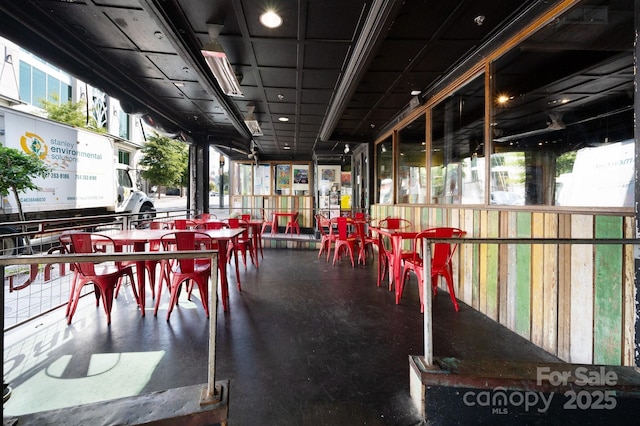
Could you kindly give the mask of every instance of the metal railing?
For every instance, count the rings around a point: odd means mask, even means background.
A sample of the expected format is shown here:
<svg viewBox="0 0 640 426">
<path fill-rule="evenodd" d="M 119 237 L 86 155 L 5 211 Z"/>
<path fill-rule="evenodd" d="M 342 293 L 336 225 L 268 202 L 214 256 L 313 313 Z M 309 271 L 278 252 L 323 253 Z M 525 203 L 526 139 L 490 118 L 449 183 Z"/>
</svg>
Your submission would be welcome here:
<svg viewBox="0 0 640 426">
<path fill-rule="evenodd" d="M 31 271 L 33 270 L 40 271 L 40 265 L 45 265 L 45 271 L 48 265 L 64 265 L 75 262 L 136 261 L 144 260 L 157 261 L 173 259 L 205 258 L 210 258 L 213 265 L 217 265 L 218 259 L 217 250 L 204 250 L 200 251 L 160 252 L 111 253 L 89 254 L 48 254 L 21 256 L 0 256 L 0 278 L 5 282 L 7 268 L 16 267 Z M 209 305 L 212 312 L 209 319 L 208 381 L 206 387 L 202 392 L 200 404 L 210 404 L 221 400 L 221 389 L 216 389 L 215 382 L 216 322 L 217 298 L 218 267 L 212 267 L 209 294 Z M 41 285 L 47 285 L 44 281 Z"/>
</svg>

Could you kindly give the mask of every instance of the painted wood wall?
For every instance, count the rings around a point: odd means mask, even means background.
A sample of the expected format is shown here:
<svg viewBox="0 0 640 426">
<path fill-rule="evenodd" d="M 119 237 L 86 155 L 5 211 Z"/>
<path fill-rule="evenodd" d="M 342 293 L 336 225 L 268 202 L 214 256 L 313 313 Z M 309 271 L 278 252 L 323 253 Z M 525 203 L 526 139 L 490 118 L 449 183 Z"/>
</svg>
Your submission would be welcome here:
<svg viewBox="0 0 640 426">
<path fill-rule="evenodd" d="M 309 196 L 239 196 L 231 196 L 231 212 L 244 213 L 249 213 L 255 218 L 262 218 L 261 208 L 264 209 L 266 214 L 270 215 L 272 211 L 284 211 L 282 212 L 296 211 L 300 212 L 299 221 L 300 226 L 304 228 L 313 228 L 314 224 L 313 207 L 313 198 Z"/>
<path fill-rule="evenodd" d="M 634 366 L 634 301 L 635 295 L 633 245 L 547 244 L 472 244 L 461 244 L 454 260 L 454 285 L 458 299 L 500 323 L 565 361 L 575 363 Z M 467 237 L 508 238 L 634 238 L 634 218 L 630 216 L 509 211 L 422 206 L 418 207 L 373 205 L 370 217 L 379 219 L 390 216 L 406 218 L 422 228 L 434 226 L 452 226 L 467 230 Z"/>
</svg>

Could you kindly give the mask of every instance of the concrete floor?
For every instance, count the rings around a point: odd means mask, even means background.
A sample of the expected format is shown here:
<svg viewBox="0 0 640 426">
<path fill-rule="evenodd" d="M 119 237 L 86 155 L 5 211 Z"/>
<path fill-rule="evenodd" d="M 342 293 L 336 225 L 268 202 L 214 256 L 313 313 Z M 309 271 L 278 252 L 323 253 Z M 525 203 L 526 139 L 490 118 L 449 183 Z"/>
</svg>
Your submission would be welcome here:
<svg viewBox="0 0 640 426">
<path fill-rule="evenodd" d="M 241 266 L 242 292 L 237 291 L 234 274 L 230 275 L 230 309 L 226 313 L 218 306 L 216 380 L 230 380 L 229 424 L 235 425 L 415 425 L 423 422 L 409 397 L 409 355 L 420 355 L 423 349 L 422 318 L 415 277 L 408 285 L 400 305 L 396 305 L 394 295 L 385 288 L 377 288 L 375 262 L 353 268 L 346 260 L 333 267 L 311 250 L 266 250 L 259 269 L 250 266 L 245 272 Z M 141 317 L 127 288 L 114 303 L 111 326 L 107 326 L 103 308 L 96 309 L 92 295 L 81 300 L 71 326 L 66 325 L 63 308 L 4 333 L 4 378 L 13 386 L 13 395 L 3 406 L 4 416 L 20 414 L 154 392 L 167 389 L 206 383 L 208 325 L 199 300 L 191 302 L 182 299 L 167 323 L 165 319 L 167 294 L 157 318 L 153 316 L 153 303 L 147 291 L 147 317 Z M 467 359 L 487 359 L 523 361 L 559 361 L 554 357 L 462 303 L 459 312 L 455 312 L 448 295 L 441 290 L 434 301 L 434 355 Z"/>
</svg>

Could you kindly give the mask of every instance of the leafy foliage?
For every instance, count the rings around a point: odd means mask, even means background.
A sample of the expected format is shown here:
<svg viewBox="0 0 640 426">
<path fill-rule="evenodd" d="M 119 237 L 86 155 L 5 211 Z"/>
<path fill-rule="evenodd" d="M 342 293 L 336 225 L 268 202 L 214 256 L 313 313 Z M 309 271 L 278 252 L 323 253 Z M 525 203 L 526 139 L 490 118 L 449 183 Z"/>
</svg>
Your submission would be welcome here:
<svg viewBox="0 0 640 426">
<path fill-rule="evenodd" d="M 90 114 L 88 123 L 87 121 L 87 115 L 84 109 L 86 104 L 84 101 L 76 102 L 69 101 L 61 104 L 57 102 L 56 96 L 54 93 L 54 100 L 50 101 L 45 99 L 41 99 L 40 102 L 47 113 L 49 119 L 67 124 L 75 127 L 91 129 L 92 130 L 101 133 L 105 133 L 106 129 L 102 128 L 98 128 L 96 120 Z"/>
<path fill-rule="evenodd" d="M 186 181 L 188 166 L 188 147 L 183 143 L 166 137 L 155 134 L 150 136 L 142 149 L 143 156 L 139 164 L 147 168 L 142 171 L 142 177 L 149 180 L 152 185 L 169 186 L 182 186 Z"/>
<path fill-rule="evenodd" d="M 46 177 L 50 170 L 41 159 L 35 156 L 28 155 L 16 149 L 0 146 L 0 195 L 4 197 L 8 196 L 10 191 L 13 192 L 18 207 L 20 219 L 25 220 L 23 209 L 18 194 L 31 189 L 37 189 L 37 186 L 33 183 L 33 179 L 37 177 Z"/>
<path fill-rule="evenodd" d="M 16 149 L 0 146 L 0 195 L 5 196 L 9 195 L 9 191 L 13 191 L 17 194 L 32 189 L 37 189 L 37 186 L 33 183 L 33 179 L 37 177 L 45 177 L 50 171 L 49 167 L 45 165 L 43 161 L 36 157 L 25 154 Z"/>
</svg>

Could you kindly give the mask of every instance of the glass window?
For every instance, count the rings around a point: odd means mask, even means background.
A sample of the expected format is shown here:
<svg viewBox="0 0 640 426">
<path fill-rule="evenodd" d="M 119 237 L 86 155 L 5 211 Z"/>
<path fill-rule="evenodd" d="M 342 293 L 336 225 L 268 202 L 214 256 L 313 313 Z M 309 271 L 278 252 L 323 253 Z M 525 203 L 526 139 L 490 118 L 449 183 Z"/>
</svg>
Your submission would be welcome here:
<svg viewBox="0 0 640 426">
<path fill-rule="evenodd" d="M 128 151 L 118 150 L 118 163 L 121 164 L 130 165 L 130 154 Z"/>
<path fill-rule="evenodd" d="M 32 89 L 33 93 L 32 104 L 42 108 L 41 100 L 47 99 L 46 84 L 46 74 L 42 71 L 34 68 L 32 74 L 33 82 Z"/>
<path fill-rule="evenodd" d="M 633 129 L 634 63 L 633 59 L 634 25 L 633 2 L 615 5 L 611 2 L 589 1 L 580 4 L 533 35 L 494 63 L 493 120 L 493 147 L 491 155 L 491 204 L 507 204 L 629 207 L 633 205 L 634 133 Z"/>
<path fill-rule="evenodd" d="M 61 96 L 60 95 L 60 81 L 56 78 L 50 75 L 47 75 L 47 100 L 54 103 L 59 104 Z"/>
<path fill-rule="evenodd" d="M 432 128 L 430 164 L 431 170 L 431 192 L 432 202 L 436 204 L 484 204 L 484 75 L 480 75 L 465 86 L 460 88 L 433 108 L 432 113 Z"/>
<path fill-rule="evenodd" d="M 251 195 L 252 185 L 252 164 L 240 163 L 233 163 L 233 181 L 234 195 Z"/>
<path fill-rule="evenodd" d="M 32 93 L 31 82 L 31 65 L 25 62 L 21 61 L 20 60 L 19 80 L 19 85 L 20 99 L 25 102 L 31 104 L 31 97 Z"/>
<path fill-rule="evenodd" d="M 270 176 L 270 168 L 269 164 L 259 164 L 256 168 L 254 183 L 254 195 L 271 195 Z"/>
<path fill-rule="evenodd" d="M 424 115 L 420 115 L 411 123 L 398 132 L 398 149 L 399 153 L 398 164 L 398 185 L 397 189 L 399 203 L 420 204 L 426 203 L 427 188 L 426 183 L 426 144 L 425 139 L 426 119 Z"/>
<path fill-rule="evenodd" d="M 376 149 L 376 166 L 377 188 L 377 202 L 381 204 L 394 204 L 393 193 L 393 149 L 392 136 L 382 142 L 377 144 Z"/>
<path fill-rule="evenodd" d="M 61 88 L 60 93 L 60 101 L 61 103 L 65 103 L 71 101 L 72 97 L 72 87 L 68 84 L 61 82 L 60 85 Z"/>
<path fill-rule="evenodd" d="M 120 138 L 129 139 L 129 115 L 125 113 L 122 109 L 118 109 L 118 134 Z"/>
</svg>

